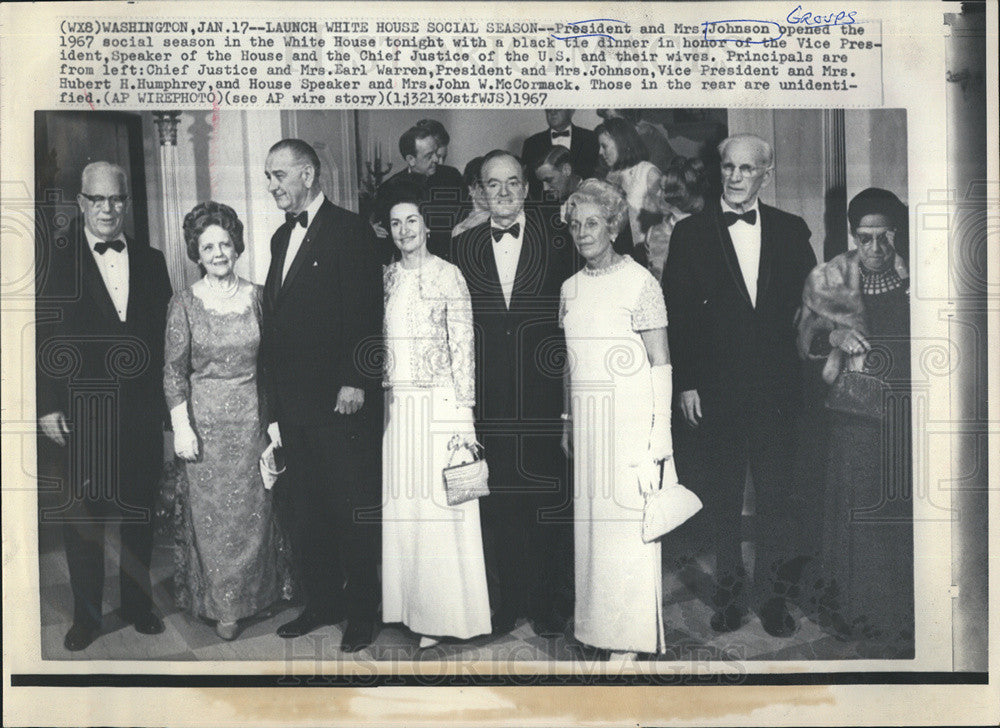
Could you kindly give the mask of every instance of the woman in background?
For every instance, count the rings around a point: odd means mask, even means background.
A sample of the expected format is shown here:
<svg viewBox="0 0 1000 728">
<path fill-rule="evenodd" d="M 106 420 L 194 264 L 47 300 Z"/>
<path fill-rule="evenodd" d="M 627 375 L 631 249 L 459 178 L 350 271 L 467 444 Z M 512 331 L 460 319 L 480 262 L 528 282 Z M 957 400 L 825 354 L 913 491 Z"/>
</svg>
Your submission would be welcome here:
<svg viewBox="0 0 1000 728">
<path fill-rule="evenodd" d="M 386 364 L 385 374 L 387 423 L 383 451 L 383 493 L 382 564 L 383 622 L 401 622 L 421 636 L 420 648 L 431 646 L 443 637 L 469 638 L 492 631 L 478 500 L 448 506 L 443 475 L 457 447 L 459 454 L 476 443 L 473 415 L 475 399 L 475 366 L 471 301 L 466 282 L 457 267 L 431 254 L 427 248 L 427 231 L 418 196 L 403 190 L 387 203 L 384 223 L 401 255 L 384 272 Z"/>
<path fill-rule="evenodd" d="M 896 234 L 907 218 L 906 206 L 890 191 L 870 187 L 851 199 L 848 209 L 849 228 L 856 247 L 816 267 L 807 279 L 799 325 L 799 348 L 801 356 L 823 362 L 823 378 L 831 387 L 826 403 L 829 420 L 829 442 L 823 515 L 822 562 L 824 589 L 820 597 L 820 622 L 842 637 L 862 640 L 874 657 L 913 657 L 914 601 L 910 394 L 909 287 L 907 263 L 895 248 Z"/>
<path fill-rule="evenodd" d="M 595 129 L 598 139 L 600 157 L 609 170 L 606 180 L 624 190 L 628 206 L 628 223 L 632 232 L 633 247 L 632 257 L 643 266 L 649 259 L 646 247 L 646 230 L 653 220 L 658 220 L 662 217 L 657 199 L 660 193 L 661 171 L 648 160 L 648 151 L 631 123 L 622 118 L 609 118 Z"/>
<path fill-rule="evenodd" d="M 216 621 L 216 632 L 222 639 L 233 640 L 239 632 L 238 621 L 292 596 L 290 557 L 273 510 L 271 493 L 264 488 L 257 462 L 266 446 L 265 425 L 258 385 L 258 354 L 260 338 L 262 288 L 237 276 L 233 267 L 244 249 L 243 226 L 232 207 L 212 201 L 197 205 L 184 219 L 183 228 L 189 258 L 200 266 L 205 275 L 189 288 L 174 295 L 169 306 L 165 345 L 164 389 L 173 424 L 175 453 L 185 462 L 186 477 L 177 485 L 180 522 L 175 580 L 178 605 L 193 615 Z"/>
<path fill-rule="evenodd" d="M 648 255 L 648 268 L 657 280 L 662 280 L 664 267 L 668 254 L 670 237 L 677 222 L 702 210 L 705 203 L 705 164 L 698 158 L 686 159 L 682 157 L 675 157 L 671 163 L 664 171 L 659 183 L 661 192 L 657 197 L 658 208 L 664 219 L 647 230 L 646 244 Z"/>
</svg>

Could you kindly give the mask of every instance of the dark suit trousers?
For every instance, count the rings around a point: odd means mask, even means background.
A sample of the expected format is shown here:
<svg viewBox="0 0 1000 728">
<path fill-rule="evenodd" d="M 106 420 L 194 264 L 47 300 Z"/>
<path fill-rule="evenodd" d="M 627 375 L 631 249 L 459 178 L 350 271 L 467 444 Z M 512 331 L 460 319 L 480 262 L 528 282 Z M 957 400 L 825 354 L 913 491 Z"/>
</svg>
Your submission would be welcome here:
<svg viewBox="0 0 1000 728">
<path fill-rule="evenodd" d="M 480 508 L 489 595 L 495 623 L 522 617 L 542 618 L 555 613 L 567 618 L 572 612 L 573 602 L 572 579 L 572 507 L 566 461 L 560 449 L 558 436 L 518 433 L 513 426 L 507 432 L 482 435 L 490 472 L 490 495 L 480 500 Z"/>
<path fill-rule="evenodd" d="M 334 423 L 311 426 L 279 421 L 288 469 L 287 474 L 294 514 L 293 542 L 306 597 L 306 609 L 321 618 L 337 621 L 346 615 L 350 619 L 375 620 L 380 590 L 376 570 L 381 548 L 380 522 L 381 440 L 371 421 L 375 406 L 367 400 L 362 411 L 353 415 L 338 415 Z M 381 424 L 381 410 L 378 406 L 378 419 Z"/>
<path fill-rule="evenodd" d="M 74 622 L 99 628 L 103 612 L 102 602 L 105 567 L 105 528 L 118 524 L 120 531 L 120 600 L 122 617 L 130 622 L 152 608 L 152 593 L 149 569 L 152 554 L 154 509 L 162 463 L 162 427 L 147 422 L 125 421 L 120 429 L 119 458 L 109 457 L 108 462 L 118 469 L 117 478 L 99 477 L 99 468 L 91 469 L 88 474 L 76 473 L 74 492 L 66 494 L 67 508 L 51 518 L 64 517 L 63 534 L 71 585 L 74 597 Z M 99 462 L 101 458 L 92 460 L 83 453 L 108 453 L 110 428 L 99 423 L 92 412 L 78 425 L 67 446 L 67 454 L 71 462 Z"/>
<path fill-rule="evenodd" d="M 713 534 L 717 557 L 716 581 L 721 587 L 716 597 L 720 607 L 733 600 L 745 604 L 749 596 L 744 589 L 745 578 L 741 549 L 743 537 L 742 517 L 747 467 L 753 482 L 756 530 L 752 536 L 755 546 L 753 603 L 758 604 L 775 595 L 784 595 L 790 587 L 785 581 L 783 568 L 792 558 L 799 542 L 798 528 L 801 517 L 794 494 L 794 429 L 789 421 L 789 413 L 775 406 L 764 397 L 752 397 L 736 411 L 719 407 L 710 396 L 702 397 L 704 418 L 701 424 L 704 481 L 697 484 Z"/>
</svg>

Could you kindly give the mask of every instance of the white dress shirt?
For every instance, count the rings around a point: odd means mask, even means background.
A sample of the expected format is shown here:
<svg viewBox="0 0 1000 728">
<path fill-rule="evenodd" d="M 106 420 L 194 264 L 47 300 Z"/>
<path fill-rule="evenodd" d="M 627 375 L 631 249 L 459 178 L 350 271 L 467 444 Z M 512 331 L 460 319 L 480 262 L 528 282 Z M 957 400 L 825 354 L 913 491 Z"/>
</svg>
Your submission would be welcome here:
<svg viewBox="0 0 1000 728">
<path fill-rule="evenodd" d="M 728 228 L 752 306 L 756 306 L 757 287 L 761 248 L 761 223 L 759 207 L 759 202 L 756 198 L 750 209 L 757 211 L 755 224 L 751 225 L 743 220 L 739 220 Z M 729 211 L 740 214 L 723 199 L 721 205 L 723 212 Z"/>
<path fill-rule="evenodd" d="M 120 253 L 109 247 L 102 255 L 96 252 L 95 247 L 98 242 L 104 242 L 85 227 L 85 233 L 90 249 L 101 275 L 107 291 L 114 305 L 121 323 L 126 321 L 129 292 L 129 268 L 128 247 L 123 248 Z M 116 238 L 125 241 L 124 235 L 120 235 Z"/>
<path fill-rule="evenodd" d="M 296 222 L 290 234 L 289 242 L 284 259 L 281 281 L 283 283 L 309 229 L 303 227 Z M 306 207 L 309 227 L 313 225 L 317 214 L 325 198 L 325 194 L 321 193 Z"/>
<path fill-rule="evenodd" d="M 569 149 L 571 148 L 572 131 L 572 124 L 566 128 L 566 135 L 557 137 L 553 136 L 554 132 L 550 127 L 550 140 L 553 146 L 559 145 Z"/>
<path fill-rule="evenodd" d="M 507 232 L 499 241 L 492 242 L 500 283 L 507 308 L 509 309 L 525 230 L 525 215 L 522 210 L 513 224 L 520 224 L 519 235 L 515 237 Z M 491 229 L 498 226 L 491 222 Z"/>
</svg>

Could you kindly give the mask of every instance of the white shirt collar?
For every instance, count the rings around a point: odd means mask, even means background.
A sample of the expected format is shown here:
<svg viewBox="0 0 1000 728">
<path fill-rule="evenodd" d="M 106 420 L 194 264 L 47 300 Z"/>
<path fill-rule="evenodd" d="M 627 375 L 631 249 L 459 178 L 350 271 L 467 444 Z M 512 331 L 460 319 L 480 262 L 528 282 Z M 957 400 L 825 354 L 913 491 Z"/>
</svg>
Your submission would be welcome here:
<svg viewBox="0 0 1000 728">
<path fill-rule="evenodd" d="M 91 250 L 94 251 L 96 244 L 100 242 L 111 242 L 109 241 L 105 241 L 97 236 L 84 226 L 85 235 Z M 111 240 L 120 240 L 127 243 L 124 234 L 120 233 L 119 235 Z"/>
<path fill-rule="evenodd" d="M 308 224 L 311 225 L 317 214 L 325 199 L 325 194 L 321 191 L 312 202 L 310 202 L 306 209 L 308 216 Z"/>
<path fill-rule="evenodd" d="M 723 196 L 720 201 L 723 212 L 728 211 L 738 214 L 742 214 L 726 202 Z M 759 195 L 754 201 L 752 205 L 743 212 L 747 212 L 751 210 L 757 210 L 757 220 L 760 221 L 759 200 Z"/>
<path fill-rule="evenodd" d="M 525 227 L 526 217 L 525 212 L 522 210 L 517 217 L 514 222 L 506 227 L 509 227 L 515 224 L 520 224 L 521 237 L 523 235 Z M 505 229 L 495 223 L 491 216 L 490 221 L 491 228 L 501 229 Z"/>
</svg>

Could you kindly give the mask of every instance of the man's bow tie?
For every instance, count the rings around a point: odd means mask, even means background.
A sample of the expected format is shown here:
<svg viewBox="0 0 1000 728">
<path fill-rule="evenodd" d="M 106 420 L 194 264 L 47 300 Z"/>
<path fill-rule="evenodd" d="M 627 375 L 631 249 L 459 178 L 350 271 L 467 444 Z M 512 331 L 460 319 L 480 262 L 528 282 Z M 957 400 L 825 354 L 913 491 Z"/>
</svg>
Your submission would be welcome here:
<svg viewBox="0 0 1000 728">
<path fill-rule="evenodd" d="M 520 223 L 515 223 L 508 228 L 504 229 L 494 227 L 491 228 L 493 240 L 495 242 L 499 242 L 505 234 L 510 234 L 512 237 L 517 238 L 520 232 Z"/>
<path fill-rule="evenodd" d="M 757 217 L 757 209 L 752 209 L 740 214 L 729 211 L 723 211 L 723 218 L 728 228 L 729 227 L 735 224 L 739 219 L 751 225 L 755 225 Z"/>
<path fill-rule="evenodd" d="M 569 137 L 571 132 L 567 129 L 562 131 L 554 131 L 556 130 L 551 131 L 551 136 L 553 139 L 563 137 Z"/>
<path fill-rule="evenodd" d="M 121 239 L 116 239 L 111 241 L 102 241 L 95 243 L 94 249 L 99 255 L 103 255 L 108 249 L 112 249 L 118 252 L 122 252 L 126 246 L 125 241 Z"/>
<path fill-rule="evenodd" d="M 303 211 L 297 215 L 290 213 L 285 214 L 286 223 L 291 225 L 293 227 L 297 224 L 301 224 L 303 228 L 308 228 L 308 211 Z"/>
</svg>

